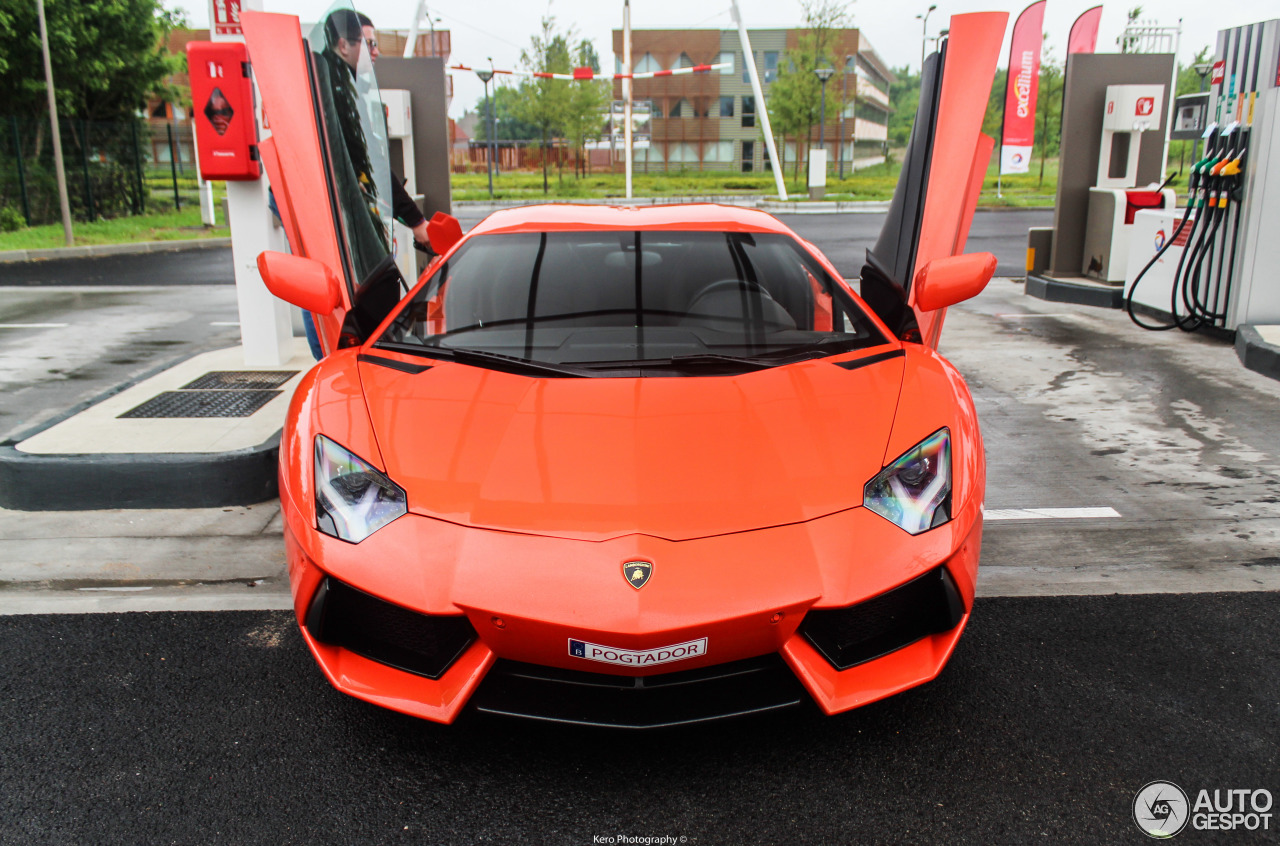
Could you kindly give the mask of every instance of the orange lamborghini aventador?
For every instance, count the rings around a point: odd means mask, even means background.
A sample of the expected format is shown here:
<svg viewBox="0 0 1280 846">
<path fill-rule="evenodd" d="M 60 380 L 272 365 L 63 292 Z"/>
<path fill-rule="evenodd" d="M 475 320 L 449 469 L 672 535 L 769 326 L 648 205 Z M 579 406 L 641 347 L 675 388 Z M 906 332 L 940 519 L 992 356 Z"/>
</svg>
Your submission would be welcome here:
<svg viewBox="0 0 1280 846">
<path fill-rule="evenodd" d="M 858 281 L 846 282 L 820 252 L 764 212 L 708 205 L 652 207 L 536 206 L 495 212 L 464 236 L 456 220 L 438 214 L 430 226 L 436 256 L 409 291 L 389 255 L 388 175 L 356 146 L 382 137 L 379 108 L 335 109 L 331 97 L 377 98 L 367 63 L 346 78 L 321 31 L 304 41 L 295 17 L 247 12 L 244 28 L 274 135 L 261 148 L 293 255 L 265 252 L 258 263 L 270 290 L 313 314 L 327 355 L 303 379 L 290 408 L 280 448 L 280 493 L 295 609 L 306 643 L 333 686 L 356 697 L 434 721 L 451 722 L 464 710 L 585 724 L 638 727 L 687 723 L 814 702 L 828 714 L 854 708 L 928 681 L 943 670 L 972 608 L 981 540 L 985 463 L 978 421 L 964 379 L 936 350 L 945 308 L 980 292 L 996 267 L 990 254 L 961 254 L 991 142 L 978 132 L 1004 25 L 1004 15 L 956 16 L 944 51 L 930 59 L 914 134 L 885 229 Z M 373 124 L 356 133 L 334 125 L 352 114 Z"/>
</svg>

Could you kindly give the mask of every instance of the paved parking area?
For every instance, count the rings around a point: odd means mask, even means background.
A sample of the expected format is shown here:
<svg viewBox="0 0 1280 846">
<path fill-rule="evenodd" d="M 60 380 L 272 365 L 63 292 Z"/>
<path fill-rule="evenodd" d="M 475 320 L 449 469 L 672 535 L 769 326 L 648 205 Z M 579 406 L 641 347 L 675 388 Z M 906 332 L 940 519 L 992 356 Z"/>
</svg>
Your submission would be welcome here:
<svg viewBox="0 0 1280 846">
<path fill-rule="evenodd" d="M 798 709 L 769 717 L 640 736 L 474 718 L 443 728 L 366 705 L 328 688 L 285 612 L 0 617 L 0 843 L 475 844 L 483 843 L 594 844 L 602 837 L 662 837 L 689 844 L 882 843 L 1145 843 L 1131 818 L 1133 796 L 1145 783 L 1162 778 L 1187 789 L 1265 788 L 1280 794 L 1277 725 L 1280 715 L 1280 647 L 1273 636 L 1280 595 L 1258 593 L 1225 595 L 985 599 L 978 602 L 969 629 L 941 678 L 919 689 L 834 719 Z M 1270 833 L 1184 831 L 1179 842 L 1275 843 L 1274 817 Z"/>
</svg>

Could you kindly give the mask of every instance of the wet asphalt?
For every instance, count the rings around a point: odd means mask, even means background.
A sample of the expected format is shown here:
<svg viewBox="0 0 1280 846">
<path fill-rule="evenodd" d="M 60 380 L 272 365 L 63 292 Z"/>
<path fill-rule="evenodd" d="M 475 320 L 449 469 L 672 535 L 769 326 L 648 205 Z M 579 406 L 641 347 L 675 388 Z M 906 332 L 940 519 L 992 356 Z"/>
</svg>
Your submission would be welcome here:
<svg viewBox="0 0 1280 846">
<path fill-rule="evenodd" d="M 0 285 L 26 286 L 141 285 L 201 285 L 234 283 L 234 268 L 230 246 L 175 251 L 76 258 L 65 258 L 0 264 Z"/>
<path fill-rule="evenodd" d="M 1280 643 L 1274 638 L 1280 595 L 1257 593 L 1229 595 L 982 599 L 948 667 L 935 682 L 834 719 L 801 708 L 761 718 L 643 734 L 609 733 L 468 716 L 452 727 L 437 726 L 366 705 L 331 689 L 311 660 L 287 612 L 10 617 L 0 621 L 0 843 L 480 844 L 487 843 L 586 844 L 668 835 L 689 844 L 892 843 L 1146 843 L 1131 818 L 1133 796 L 1150 780 L 1170 780 L 1187 790 L 1265 787 L 1280 793 Z M 1186 843 L 1275 843 L 1272 832 L 1183 832 Z"/>
</svg>

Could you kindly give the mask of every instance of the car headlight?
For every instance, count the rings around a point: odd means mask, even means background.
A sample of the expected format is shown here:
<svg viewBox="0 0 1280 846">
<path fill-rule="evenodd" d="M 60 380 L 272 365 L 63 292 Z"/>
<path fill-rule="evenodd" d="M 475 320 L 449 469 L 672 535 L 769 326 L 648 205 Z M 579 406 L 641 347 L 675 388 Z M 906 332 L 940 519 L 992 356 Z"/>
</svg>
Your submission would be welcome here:
<svg viewBox="0 0 1280 846">
<path fill-rule="evenodd" d="M 914 536 L 951 520 L 951 458 L 949 429 L 943 428 L 915 446 L 885 468 L 865 485 L 863 505 Z"/>
<path fill-rule="evenodd" d="M 407 500 L 405 492 L 384 474 L 348 450 L 322 435 L 316 435 L 314 448 L 316 516 L 319 530 L 334 537 L 353 543 L 358 543 L 407 512 Z"/>
</svg>

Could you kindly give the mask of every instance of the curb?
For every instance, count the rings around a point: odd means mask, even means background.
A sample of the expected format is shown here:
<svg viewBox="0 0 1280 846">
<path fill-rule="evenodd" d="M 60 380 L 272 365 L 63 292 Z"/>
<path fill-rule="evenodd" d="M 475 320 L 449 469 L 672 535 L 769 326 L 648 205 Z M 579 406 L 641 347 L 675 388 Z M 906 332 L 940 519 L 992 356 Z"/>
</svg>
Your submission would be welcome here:
<svg viewBox="0 0 1280 846">
<path fill-rule="evenodd" d="M 198 249 L 207 249 L 229 247 L 232 239 L 226 238 L 193 239 L 97 245 L 26 250 L 0 251 L 0 264 L 20 262 L 98 257 L 106 256 L 179 251 Z"/>
<path fill-rule="evenodd" d="M 204 454 L 82 454 L 39 455 L 19 452 L 11 443 L 0 444 L 0 507 L 18 511 L 64 511 L 154 508 L 204 508 L 256 504 L 278 496 L 277 470 L 280 432 L 256 447 L 222 453 Z"/>
<path fill-rule="evenodd" d="M 1237 328 L 1235 343 L 1235 350 L 1238 358 L 1246 368 L 1271 378 L 1280 380 L 1280 347 L 1267 343 L 1253 325 L 1242 325 Z"/>
<path fill-rule="evenodd" d="M 1079 283 L 1028 274 L 1025 283 L 1025 293 L 1041 300 L 1115 309 L 1121 308 L 1123 304 L 1124 292 L 1122 287 L 1105 286 L 1097 284 Z"/>
<path fill-rule="evenodd" d="M 279 431 L 255 447 L 219 453 L 93 454 L 28 454 L 15 449 L 19 443 L 187 359 L 163 363 L 70 408 L 37 425 L 21 431 L 0 442 L 0 508 L 18 511 L 65 511 L 155 508 L 198 508 L 256 504 L 278 496 Z"/>
</svg>

